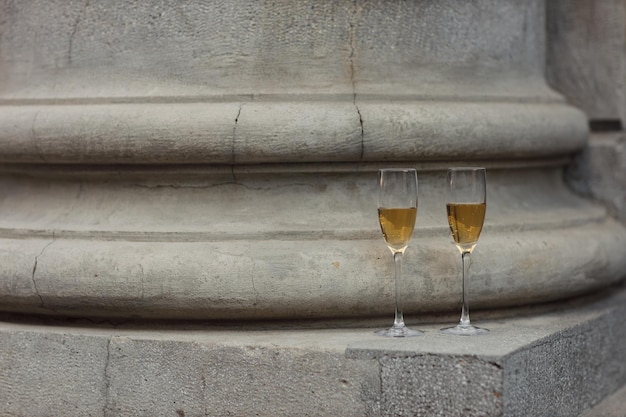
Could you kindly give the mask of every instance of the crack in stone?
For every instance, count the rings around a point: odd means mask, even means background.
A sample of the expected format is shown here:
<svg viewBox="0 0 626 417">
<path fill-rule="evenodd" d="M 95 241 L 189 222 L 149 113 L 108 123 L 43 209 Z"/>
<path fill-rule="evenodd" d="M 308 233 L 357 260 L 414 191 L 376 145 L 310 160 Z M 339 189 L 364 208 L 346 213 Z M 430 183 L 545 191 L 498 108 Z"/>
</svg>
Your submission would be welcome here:
<svg viewBox="0 0 626 417">
<path fill-rule="evenodd" d="M 231 173 L 234 183 L 237 183 L 237 180 L 235 172 L 236 148 L 235 150 L 236 142 L 236 131 L 238 124 L 239 119 L 242 112 L 243 107 L 246 103 L 240 103 L 237 114 L 235 118 L 235 122 L 234 124 L 232 137 L 231 158 Z"/>
<path fill-rule="evenodd" d="M 36 295 L 37 295 L 40 301 L 40 305 L 45 308 L 45 304 L 42 296 L 40 293 L 35 276 L 37 269 L 38 264 L 38 260 L 43 254 L 45 250 L 55 242 L 55 236 L 53 231 L 52 241 L 45 245 L 40 252 L 35 258 L 31 277 Z"/>
<path fill-rule="evenodd" d="M 502 364 L 495 361 L 488 360 L 487 363 L 495 367 L 500 370 L 502 370 L 504 369 Z"/>
<path fill-rule="evenodd" d="M 361 139 L 361 143 L 360 160 L 363 160 L 364 152 L 364 131 L 362 115 L 358 106 L 356 103 L 356 92 L 354 95 L 355 99 L 354 101 L 354 105 L 357 111 L 359 117 L 360 129 Z"/>
<path fill-rule="evenodd" d="M 350 21 L 350 53 L 349 57 L 350 67 L 350 76 L 353 94 L 353 104 L 357 112 L 359 118 L 361 141 L 360 161 L 363 159 L 364 151 L 364 126 L 362 114 L 356 102 L 357 93 L 356 92 L 356 70 L 355 66 L 356 38 L 355 30 L 358 11 L 358 0 L 354 0 L 353 4 L 354 6 L 352 19 Z"/>
<path fill-rule="evenodd" d="M 73 44 L 75 35 L 89 5 L 89 0 L 84 3 L 81 13 L 77 17 L 73 25 L 72 32 L 70 33 L 68 49 L 68 62 L 71 66 L 72 62 Z"/>
</svg>

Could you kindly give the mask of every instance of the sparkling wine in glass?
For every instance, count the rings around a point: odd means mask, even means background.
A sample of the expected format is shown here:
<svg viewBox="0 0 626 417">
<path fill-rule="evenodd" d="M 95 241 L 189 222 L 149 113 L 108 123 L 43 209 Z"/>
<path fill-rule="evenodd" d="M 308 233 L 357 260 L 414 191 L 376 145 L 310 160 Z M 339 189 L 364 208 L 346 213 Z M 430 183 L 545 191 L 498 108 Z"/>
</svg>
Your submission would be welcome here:
<svg viewBox="0 0 626 417">
<path fill-rule="evenodd" d="M 379 174 L 378 205 L 378 216 L 383 237 L 393 256 L 395 268 L 395 319 L 392 327 L 377 331 L 376 334 L 389 337 L 406 337 L 420 335 L 421 331 L 410 329 L 405 326 L 403 315 L 403 303 L 404 295 L 401 290 L 402 284 L 402 261 L 414 228 L 417 212 L 417 173 L 415 169 L 380 169 Z"/>
<path fill-rule="evenodd" d="M 449 226 L 455 244 L 461 254 L 462 270 L 462 311 L 459 324 L 453 327 L 441 329 L 442 333 L 460 335 L 476 335 L 485 334 L 489 330 L 476 327 L 470 324 L 468 296 L 469 292 L 471 254 L 477 243 L 482 230 L 486 209 L 486 170 L 482 168 L 450 168 L 447 173 L 448 189 L 448 197 L 446 207 Z"/>
</svg>

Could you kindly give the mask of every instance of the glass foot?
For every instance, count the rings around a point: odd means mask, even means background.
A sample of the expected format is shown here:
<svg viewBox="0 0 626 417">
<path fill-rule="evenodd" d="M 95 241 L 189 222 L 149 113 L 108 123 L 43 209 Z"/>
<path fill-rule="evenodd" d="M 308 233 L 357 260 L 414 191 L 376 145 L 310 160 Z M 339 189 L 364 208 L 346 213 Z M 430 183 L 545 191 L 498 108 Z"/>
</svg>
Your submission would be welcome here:
<svg viewBox="0 0 626 417">
<path fill-rule="evenodd" d="M 464 325 L 458 324 L 457 326 L 440 329 L 442 330 L 439 331 L 445 334 L 449 334 L 465 336 L 480 335 L 487 334 L 490 330 L 477 327 L 470 325 Z"/>
<path fill-rule="evenodd" d="M 410 329 L 403 325 L 399 326 L 394 325 L 391 328 L 379 330 L 374 332 L 377 335 L 387 337 L 411 337 L 425 334 L 423 332 L 418 330 Z"/>
</svg>

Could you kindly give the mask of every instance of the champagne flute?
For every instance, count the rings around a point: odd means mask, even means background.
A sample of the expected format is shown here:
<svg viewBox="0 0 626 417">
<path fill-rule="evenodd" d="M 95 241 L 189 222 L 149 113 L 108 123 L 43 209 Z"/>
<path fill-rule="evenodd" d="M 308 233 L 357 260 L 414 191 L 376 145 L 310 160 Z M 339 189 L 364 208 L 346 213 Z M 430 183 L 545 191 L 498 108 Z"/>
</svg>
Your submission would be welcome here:
<svg viewBox="0 0 626 417">
<path fill-rule="evenodd" d="M 421 331 L 410 329 L 405 326 L 403 315 L 403 294 L 401 290 L 402 278 L 402 261 L 414 228 L 417 211 L 417 173 L 415 169 L 380 169 L 379 174 L 378 205 L 378 217 L 383 236 L 393 256 L 395 268 L 395 319 L 392 327 L 377 331 L 376 334 L 389 337 L 405 337 L 421 335 Z"/>
<path fill-rule="evenodd" d="M 462 266 L 462 311 L 459 324 L 453 327 L 441 329 L 442 333 L 460 335 L 475 335 L 486 334 L 488 330 L 472 326 L 470 322 L 468 296 L 469 290 L 471 254 L 477 243 L 483 226 L 486 209 L 486 168 L 450 168 L 447 173 L 448 189 L 448 201 L 446 205 L 448 222 L 454 242 L 461 254 Z"/>
</svg>

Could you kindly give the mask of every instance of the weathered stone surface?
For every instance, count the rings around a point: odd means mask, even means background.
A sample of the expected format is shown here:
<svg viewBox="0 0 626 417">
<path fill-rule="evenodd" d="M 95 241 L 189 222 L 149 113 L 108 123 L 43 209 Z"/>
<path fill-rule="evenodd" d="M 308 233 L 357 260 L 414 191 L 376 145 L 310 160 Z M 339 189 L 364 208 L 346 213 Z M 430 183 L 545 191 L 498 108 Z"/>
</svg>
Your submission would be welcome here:
<svg viewBox="0 0 626 417">
<path fill-rule="evenodd" d="M 226 346 L 214 343 L 143 340 L 136 340 L 118 337 L 111 342 L 111 365 L 108 371 L 110 388 L 107 412 L 117 416 L 156 415 L 209 415 L 213 416 L 234 415 L 269 415 L 284 416 L 309 414 L 358 416 L 371 415 L 377 399 L 374 395 L 380 390 L 377 361 L 346 360 L 341 351 L 285 348 L 277 345 L 270 347 L 250 345 Z"/>
<path fill-rule="evenodd" d="M 626 383 L 626 352 L 623 348 L 626 338 L 624 291 L 623 287 L 609 300 L 603 299 L 583 308 L 563 308 L 558 311 L 533 317 L 479 322 L 481 326 L 492 330 L 488 335 L 477 337 L 453 337 L 441 334 L 430 334 L 429 330 L 437 331 L 435 326 L 423 325 L 418 328 L 428 331 L 426 337 L 401 341 L 356 341 L 349 345 L 347 355 L 353 358 L 378 358 L 383 366 L 382 374 L 395 389 L 387 393 L 383 379 L 383 398 L 394 398 L 390 404 L 381 403 L 381 410 L 393 410 L 387 415 L 403 415 L 430 416 L 445 410 L 441 415 L 454 416 L 477 415 L 515 417 L 535 416 L 539 417 L 576 416 L 591 407 Z M 390 364 L 389 374 L 385 374 L 385 364 Z"/>
<path fill-rule="evenodd" d="M 57 177 L 40 178 L 35 170 L 32 177 L 4 180 L 2 187 L 14 198 L 3 200 L 0 226 L 8 238 L 4 240 L 5 258 L 23 261 L 0 265 L 7 273 L 3 310 L 54 314 L 129 317 L 240 319 L 375 316 L 393 311 L 393 264 L 380 234 L 376 216 L 375 170 L 364 168 L 360 174 L 328 171 L 269 175 L 261 170 L 215 172 L 198 168 L 153 179 L 150 172 L 120 171 L 123 180 L 116 181 L 96 170 L 79 173 L 57 171 Z M 472 305 L 483 308 L 547 301 L 598 289 L 621 279 L 626 266 L 622 249 L 626 244 L 626 236 L 602 207 L 579 197 L 563 187 L 560 169 L 520 169 L 513 171 L 489 168 L 489 203 L 485 229 L 473 258 Z M 458 309 L 461 291 L 459 255 L 450 240 L 444 207 L 445 181 L 440 171 L 420 172 L 420 198 L 417 228 L 406 256 L 404 288 L 407 314 Z M 521 172 L 527 182 L 516 183 Z M 10 249 L 20 250 L 20 255 L 13 257 Z M 47 202 L 42 214 L 40 201 Z"/>
<path fill-rule="evenodd" d="M 0 403 L 3 407 L 0 415 L 49 416 L 151 416 L 155 415 L 194 416 L 257 415 L 262 416 L 325 415 L 384 416 L 479 416 L 528 417 L 577 416 L 626 384 L 626 292 L 622 286 L 609 295 L 552 306 L 552 310 L 512 310 L 509 317 L 486 312 L 473 315 L 473 322 L 492 331 L 480 337 L 455 337 L 437 332 L 448 323 L 430 321 L 408 323 L 427 332 L 423 336 L 401 340 L 374 336 L 372 326 L 391 325 L 391 318 L 377 322 L 353 321 L 340 323 L 266 322 L 263 326 L 217 325 L 194 323 L 121 323 L 115 326 L 77 321 L 29 321 L 4 316 L 0 324 Z"/>
<path fill-rule="evenodd" d="M 188 103 L 140 105 L 129 103 L 116 104 L 7 106 L 0 106 L 0 125 L 6 126 L 0 147 L 3 162 L 19 163 L 57 163 L 124 164 L 150 162 L 158 164 L 211 162 L 216 163 L 233 163 L 233 136 L 240 103 Z"/>
<path fill-rule="evenodd" d="M 0 114 L 0 160 L 7 163 L 130 164 L 236 164 L 382 161 L 403 161 L 480 160 L 511 157 L 518 158 L 548 157 L 573 152 L 585 145 L 587 130 L 584 114 L 574 108 L 559 102 L 534 104 L 505 102 L 494 106 L 494 102 L 452 103 L 441 100 L 430 100 L 398 102 L 371 100 L 354 102 L 350 99 L 306 102 L 245 102 L 146 104 L 113 104 L 2 106 Z"/>
<path fill-rule="evenodd" d="M 523 2 L 488 0 L 477 3 L 461 3 L 451 0 L 397 3 L 392 7 L 382 0 L 321 2 L 312 0 L 294 2 L 245 0 L 233 5 L 217 0 L 180 3 L 172 0 L 105 4 L 76 1 L 55 1 L 54 8 L 39 0 L 0 3 L 3 36 L 0 42 L 3 70 L 0 76 L 0 98 L 14 100 L 86 99 L 91 100 L 192 97 L 252 97 L 291 94 L 338 94 L 429 95 L 495 97 L 556 98 L 543 81 L 544 43 L 544 1 L 536 0 Z"/>
<path fill-rule="evenodd" d="M 420 168 L 420 214 L 406 270 L 407 313 L 449 310 L 458 307 L 459 271 L 443 214 L 443 173 L 449 165 L 480 164 L 489 168 L 489 206 L 486 227 L 475 257 L 472 303 L 485 308 L 552 300 L 594 290 L 622 279 L 626 268 L 623 252 L 626 230 L 613 222 L 600 206 L 572 194 L 563 183 L 561 169 L 571 154 L 584 146 L 587 136 L 586 116 L 548 88 L 544 78 L 544 1 L 486 1 L 479 4 L 455 2 L 405 2 L 389 8 L 386 1 L 299 2 L 295 4 L 245 1 L 235 8 L 218 2 L 111 4 L 60 2 L 49 12 L 36 0 L 0 3 L 3 13 L 0 70 L 0 160 L 4 161 L 0 178 L 0 226 L 6 249 L 3 258 L 17 260 L 1 266 L 3 310 L 54 314 L 178 318 L 237 318 L 318 317 L 385 314 L 393 303 L 391 264 L 379 234 L 375 214 L 375 169 L 399 163 Z"/>
<path fill-rule="evenodd" d="M 583 146 L 587 131 L 584 116 L 547 87 L 544 77 L 544 1 L 535 0 L 523 2 L 487 0 L 475 5 L 448 0 L 437 2 L 406 2 L 389 8 L 386 1 L 281 2 L 277 1 L 245 1 L 232 8 L 218 1 L 177 4 L 166 2 L 104 5 L 61 1 L 50 11 L 36 0 L 18 3 L 0 2 L 5 20 L 1 21 L 0 124 L 0 160 L 13 163 L 129 164 L 226 164 L 377 161 L 411 161 L 540 157 L 567 154 Z"/>
<path fill-rule="evenodd" d="M 565 329 L 508 356 L 504 363 L 504 386 L 506 415 L 517 416 L 542 416 L 563 417 L 574 416 L 592 406 L 626 382 L 626 351 L 623 344 L 626 339 L 626 329 L 621 315 L 605 315 L 571 329 Z"/>
<path fill-rule="evenodd" d="M 50 315 L 242 319 L 392 315 L 391 261 L 379 235 L 374 214 L 374 172 L 383 165 L 406 164 L 420 168 L 420 214 L 404 282 L 408 315 L 459 308 L 458 255 L 449 243 L 443 211 L 443 173 L 448 165 L 483 164 L 490 170 L 488 221 L 473 261 L 472 306 L 506 307 L 567 297 L 609 286 L 624 277 L 626 232 L 600 205 L 574 195 L 564 184 L 560 170 L 587 139 L 587 118 L 624 118 L 623 2 L 566 2 L 487 0 L 479 2 L 350 0 L 330 1 L 152 1 L 140 2 L 0 1 L 0 284 L 2 310 Z M 425 324 L 426 336 L 406 341 L 378 339 L 367 329 L 285 329 L 286 323 L 230 329 L 184 324 L 89 328 L 84 322 L 34 323 L 6 321 L 0 325 L 0 402 L 10 415 L 329 415 L 529 415 L 577 414 L 624 383 L 624 295 L 604 303 L 544 316 L 484 321 L 493 333 L 480 339 L 452 339 L 435 332 L 440 325 Z M 549 27 L 548 70 L 554 84 L 589 114 L 573 109 L 545 81 L 545 25 Z M 573 13 L 592 10 L 581 26 Z M 625 188 L 619 177 L 612 177 L 608 187 Z M 596 184 L 595 192 L 607 199 L 610 191 Z"/>
<path fill-rule="evenodd" d="M 626 413 L 626 385 L 618 391 L 610 395 L 592 409 L 582 414 L 581 417 L 623 417 Z"/>
<path fill-rule="evenodd" d="M 105 337 L 81 334 L 66 334 L 62 331 L 48 332 L 45 328 L 32 331 L 28 326 L 7 328 L 3 326 L 0 337 L 0 416 L 102 416 L 107 395 L 107 386 L 105 373 L 108 362 L 108 339 Z"/>
<path fill-rule="evenodd" d="M 591 197 L 604 203 L 611 214 L 626 225 L 626 135 L 622 132 L 614 132 L 612 133 L 598 133 L 592 134 L 591 139 L 585 149 L 578 155 L 573 164 L 568 167 L 568 179 L 573 188 L 582 194 Z"/>
<path fill-rule="evenodd" d="M 626 17 L 626 2 L 622 0 L 552 0 L 547 2 L 547 78 L 552 86 L 566 96 L 569 102 L 582 109 L 591 120 L 620 120 L 622 126 L 626 126 Z"/>
<path fill-rule="evenodd" d="M 577 110 L 557 102 L 548 104 L 540 103 L 499 103 L 477 100 L 473 102 L 453 102 L 432 100 L 421 102 L 391 101 L 387 102 L 365 101 L 356 101 L 363 123 L 363 159 L 370 161 L 393 161 L 398 154 L 407 160 L 425 161 L 450 160 L 473 161 L 497 160 L 501 158 L 532 158 L 540 153 L 545 157 L 560 155 L 579 149 L 586 141 L 587 127 L 584 121 L 584 115 Z"/>
<path fill-rule="evenodd" d="M 38 0 L 0 1 L 0 150 L 0 235 L 6 248 L 3 258 L 17 260 L 0 266 L 3 311 L 83 316 L 242 319 L 381 315 L 393 308 L 392 266 L 378 230 L 375 199 L 376 169 L 392 165 L 416 166 L 420 171 L 419 221 L 406 264 L 407 313 L 442 311 L 458 308 L 459 271 L 444 215 L 444 170 L 451 165 L 485 165 L 489 170 L 489 208 L 485 230 L 475 257 L 472 303 L 480 307 L 497 307 L 546 301 L 594 290 L 622 279 L 626 267 L 622 252 L 626 231 L 614 223 L 601 206 L 572 194 L 565 185 L 560 172 L 572 153 L 584 147 L 588 132 L 586 116 L 549 88 L 544 77 L 545 1 L 486 0 L 479 3 L 408 1 L 389 6 L 388 1 L 242 1 L 235 6 L 218 1 L 177 3 L 169 0 L 134 3 L 55 2 L 53 7 Z"/>
<path fill-rule="evenodd" d="M 425 354 L 412 357 L 381 357 L 381 380 L 383 396 L 381 406 L 381 415 L 388 416 L 408 415 L 429 417 L 450 416 L 478 417 L 503 416 L 503 407 L 501 399 L 503 391 L 502 384 L 503 380 L 501 366 L 475 357 L 446 355 L 442 356 Z"/>
</svg>

